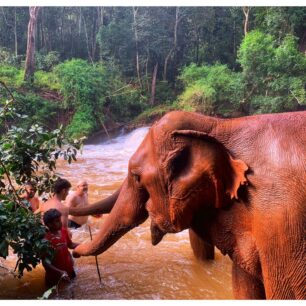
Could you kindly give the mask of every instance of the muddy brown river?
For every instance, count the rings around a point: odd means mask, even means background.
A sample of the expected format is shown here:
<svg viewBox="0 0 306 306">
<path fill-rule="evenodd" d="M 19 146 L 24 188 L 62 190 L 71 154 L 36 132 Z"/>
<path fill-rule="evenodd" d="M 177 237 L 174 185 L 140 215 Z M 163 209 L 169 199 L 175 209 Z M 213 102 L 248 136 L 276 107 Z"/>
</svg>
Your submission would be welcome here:
<svg viewBox="0 0 306 306">
<path fill-rule="evenodd" d="M 129 232 L 107 251 L 97 257 L 103 282 L 100 286 L 94 257 L 83 257 L 75 260 L 75 265 L 77 277 L 74 281 L 59 288 L 58 292 L 53 294 L 52 299 L 148 299 L 152 300 L 165 299 L 232 299 L 231 270 L 231 263 L 228 257 L 224 257 L 217 249 L 215 261 L 201 263 L 194 258 L 189 242 L 188 230 L 177 234 L 167 234 L 156 247 L 151 246 L 150 227 L 149 219 L 145 223 Z M 61 175 L 71 181 L 73 187 L 81 177 L 89 182 L 89 197 L 90 203 L 113 193 L 120 185 L 127 173 L 128 160 L 141 142 L 149 128 L 140 128 L 128 134 L 119 136 L 105 142 L 84 146 L 82 155 L 79 155 L 77 162 L 71 165 L 60 163 L 58 171 Z M 40 265 L 31 272 L 26 272 L 22 279 L 16 279 L 0 268 L 0 299 L 35 299 L 43 294 L 46 289 L 44 285 L 44 268 Z M 83 242 L 91 240 L 87 225 L 72 231 L 73 241 L 78 242 Z M 109 216 L 105 215 L 101 218 L 89 217 L 88 223 L 91 227 L 93 235 L 98 231 L 99 226 Z M 6 261 L 2 260 L 1 264 L 9 268 L 13 268 L 16 261 L 15 257 L 12 253 Z"/>
</svg>

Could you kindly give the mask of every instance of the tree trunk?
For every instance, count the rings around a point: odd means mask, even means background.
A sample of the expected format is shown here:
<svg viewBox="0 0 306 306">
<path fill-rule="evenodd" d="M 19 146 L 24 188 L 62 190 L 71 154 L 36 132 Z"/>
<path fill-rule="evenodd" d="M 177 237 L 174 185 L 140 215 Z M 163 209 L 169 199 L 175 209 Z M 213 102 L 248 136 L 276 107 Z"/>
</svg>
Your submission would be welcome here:
<svg viewBox="0 0 306 306">
<path fill-rule="evenodd" d="M 92 59 L 95 60 L 96 56 L 96 41 L 97 32 L 99 31 L 99 27 L 98 12 L 96 9 L 95 12 L 96 16 L 94 18 L 93 23 L 92 40 L 91 46 L 92 44 L 91 51 L 92 51 L 91 54 Z"/>
<path fill-rule="evenodd" d="M 86 43 L 87 48 L 88 58 L 91 62 L 93 65 L 93 60 L 92 55 L 90 49 L 90 45 L 87 29 L 86 21 L 84 16 L 81 11 L 81 8 L 80 10 L 81 17 L 83 20 L 85 33 Z"/>
<path fill-rule="evenodd" d="M 147 91 L 149 94 L 150 88 L 148 74 L 148 70 L 149 56 L 150 54 L 148 48 L 147 51 L 147 55 L 145 67 L 145 78 L 147 87 Z"/>
<path fill-rule="evenodd" d="M 37 18 L 40 7 L 30 7 L 29 9 L 30 17 L 28 26 L 27 47 L 26 55 L 25 70 L 24 80 L 32 83 L 34 81 L 35 63 L 35 40 L 36 34 Z"/>
<path fill-rule="evenodd" d="M 138 45 L 138 39 L 137 24 L 136 20 L 138 9 L 138 8 L 133 7 L 133 13 L 134 23 L 133 25 L 135 38 L 136 50 L 136 67 L 138 80 L 140 87 L 141 88 L 142 88 L 142 84 L 140 74 L 139 56 Z"/>
<path fill-rule="evenodd" d="M 150 105 L 153 106 L 155 103 L 155 94 L 156 86 L 156 82 L 158 67 L 158 63 L 156 63 L 154 67 L 152 78 L 151 95 L 150 101 Z"/>
<path fill-rule="evenodd" d="M 44 15 L 42 10 L 41 17 L 41 47 L 43 48 L 47 48 L 47 34 L 45 30 L 44 19 Z"/>
<path fill-rule="evenodd" d="M 176 7 L 176 15 L 175 19 L 174 34 L 173 46 L 166 57 L 164 65 L 163 80 L 166 81 L 167 77 L 167 70 L 168 62 L 173 52 L 176 50 L 177 46 L 177 31 L 178 25 L 180 21 L 181 18 L 178 18 L 179 12 L 179 7 Z"/>
<path fill-rule="evenodd" d="M 64 41 L 63 28 L 64 30 L 64 22 L 65 14 L 64 16 L 65 12 L 65 7 L 63 7 L 61 13 L 61 28 L 60 32 L 61 40 L 61 50 L 65 50 Z"/>
<path fill-rule="evenodd" d="M 98 6 L 97 10 L 98 8 L 98 17 L 99 21 L 98 28 L 101 28 L 99 27 L 104 25 L 104 7 L 100 7 L 100 9 Z"/>
<path fill-rule="evenodd" d="M 196 33 L 196 63 L 198 66 L 199 62 L 199 48 L 200 40 L 198 30 L 197 28 Z"/>
<path fill-rule="evenodd" d="M 243 7 L 243 12 L 245 17 L 244 24 L 244 34 L 246 37 L 247 32 L 248 34 L 249 18 L 250 8 L 248 7 Z"/>
<path fill-rule="evenodd" d="M 233 35 L 233 52 L 236 58 L 236 23 L 234 19 L 234 25 L 233 23 L 234 28 Z"/>
<path fill-rule="evenodd" d="M 15 47 L 15 55 L 17 58 L 18 54 L 18 47 L 17 32 L 17 19 L 16 8 L 15 6 L 14 15 L 14 31 Z"/>
</svg>

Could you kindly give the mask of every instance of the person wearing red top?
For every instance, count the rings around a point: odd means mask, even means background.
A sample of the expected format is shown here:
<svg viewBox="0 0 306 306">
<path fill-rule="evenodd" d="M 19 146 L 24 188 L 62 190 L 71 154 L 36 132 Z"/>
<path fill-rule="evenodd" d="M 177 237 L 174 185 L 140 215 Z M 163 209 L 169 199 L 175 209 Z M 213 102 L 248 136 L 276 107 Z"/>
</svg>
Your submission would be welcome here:
<svg viewBox="0 0 306 306">
<path fill-rule="evenodd" d="M 61 216 L 61 212 L 56 209 L 50 209 L 44 213 L 43 220 L 48 229 L 45 238 L 49 241 L 55 252 L 54 256 L 51 262 L 50 262 L 45 259 L 42 262 L 46 272 L 45 277 L 46 285 L 49 287 L 56 285 L 62 279 L 68 281 L 74 278 L 76 275 L 74 270 L 72 256 L 67 248 L 74 249 L 78 244 L 72 242 L 67 231 L 67 229 L 62 226 Z"/>
</svg>

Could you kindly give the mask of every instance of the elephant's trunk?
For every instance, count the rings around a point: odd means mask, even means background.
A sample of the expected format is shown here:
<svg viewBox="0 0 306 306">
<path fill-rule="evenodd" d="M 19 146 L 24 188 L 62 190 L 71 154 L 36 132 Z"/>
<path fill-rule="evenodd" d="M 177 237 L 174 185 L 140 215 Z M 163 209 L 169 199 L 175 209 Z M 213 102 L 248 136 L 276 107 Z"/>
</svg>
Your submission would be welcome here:
<svg viewBox="0 0 306 306">
<path fill-rule="evenodd" d="M 133 228 L 144 222 L 147 218 L 148 214 L 145 208 L 145 204 L 148 198 L 147 194 L 141 190 L 129 190 L 127 186 L 128 184 L 126 179 L 122 186 L 121 191 L 115 204 L 109 215 L 107 216 L 98 233 L 91 242 L 79 245 L 74 251 L 73 254 L 75 257 L 82 256 L 97 255 L 105 251 L 126 233 Z"/>
<path fill-rule="evenodd" d="M 75 216 L 81 216 L 88 215 L 101 214 L 110 213 L 110 212 L 115 204 L 120 192 L 121 188 L 121 186 L 117 191 L 110 196 L 106 198 L 94 203 L 95 204 L 84 206 L 86 207 L 79 207 L 81 208 L 75 207 L 69 208 L 69 214 Z"/>
</svg>

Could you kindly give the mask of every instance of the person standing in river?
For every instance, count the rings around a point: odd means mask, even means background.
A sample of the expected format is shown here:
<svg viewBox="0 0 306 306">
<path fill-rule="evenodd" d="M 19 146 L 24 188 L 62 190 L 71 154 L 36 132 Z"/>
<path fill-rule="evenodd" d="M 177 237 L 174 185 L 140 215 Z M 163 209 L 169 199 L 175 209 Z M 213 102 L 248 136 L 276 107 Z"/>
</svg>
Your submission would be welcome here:
<svg viewBox="0 0 306 306">
<path fill-rule="evenodd" d="M 24 186 L 24 191 L 20 197 L 22 200 L 23 204 L 24 204 L 33 212 L 35 212 L 39 209 L 40 205 L 39 197 L 35 196 L 36 190 L 35 184 L 31 182 L 27 182 Z"/>
<path fill-rule="evenodd" d="M 86 180 L 82 180 L 77 183 L 76 190 L 71 192 L 67 197 L 65 203 L 68 208 L 75 207 L 84 207 L 88 205 L 88 184 Z M 87 223 L 88 217 L 89 216 L 75 216 L 69 215 L 68 218 L 68 227 L 76 229 Z"/>
<path fill-rule="evenodd" d="M 68 281 L 75 278 L 76 274 L 74 268 L 74 264 L 70 253 L 68 248 L 73 249 L 79 244 L 72 242 L 67 229 L 62 226 L 61 215 L 60 211 L 56 209 L 51 209 L 46 211 L 43 218 L 44 223 L 48 229 L 45 237 L 50 243 L 55 252 L 53 257 L 51 261 L 45 260 L 44 258 L 42 262 L 46 272 L 45 277 L 46 284 L 49 288 L 59 283 L 61 279 Z"/>
<path fill-rule="evenodd" d="M 47 201 L 44 204 L 40 205 L 40 209 L 35 212 L 41 212 L 43 216 L 43 214 L 50 209 L 56 209 L 60 211 L 61 215 L 61 219 L 63 227 L 66 228 L 68 227 L 68 210 L 66 206 L 62 203 L 66 198 L 68 194 L 71 187 L 71 183 L 68 180 L 59 178 L 55 183 L 54 186 L 54 195 Z"/>
</svg>

